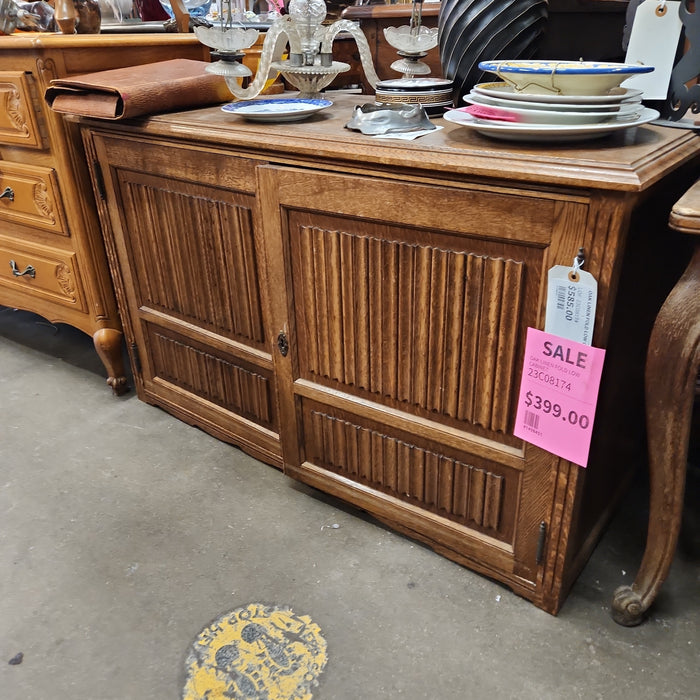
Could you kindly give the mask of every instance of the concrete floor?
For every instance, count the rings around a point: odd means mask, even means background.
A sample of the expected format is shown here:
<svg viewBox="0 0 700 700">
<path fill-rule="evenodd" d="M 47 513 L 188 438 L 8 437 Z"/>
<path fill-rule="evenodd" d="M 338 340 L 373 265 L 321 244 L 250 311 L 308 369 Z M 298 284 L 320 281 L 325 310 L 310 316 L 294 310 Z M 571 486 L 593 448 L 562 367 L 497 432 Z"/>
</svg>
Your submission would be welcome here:
<svg viewBox="0 0 700 700">
<path fill-rule="evenodd" d="M 54 327 L 32 314 L 0 308 L 0 670 L 0 697 L 4 700 L 178 700 L 185 682 L 184 662 L 191 642 L 212 619 L 253 602 L 289 607 L 317 623 L 328 644 L 328 663 L 313 694 L 315 700 L 446 699 L 700 698 L 700 558 L 679 551 L 669 578 L 648 620 L 640 628 L 621 628 L 610 619 L 609 604 L 614 587 L 633 578 L 640 561 L 645 531 L 646 495 L 642 482 L 634 488 L 581 575 L 558 617 L 550 616 L 498 584 L 472 572 L 391 531 L 357 511 L 293 481 L 280 472 L 138 400 L 133 393 L 119 399 L 110 394 L 89 337 L 67 326 Z M 21 664 L 7 663 L 20 652 L 24 655 Z"/>
</svg>

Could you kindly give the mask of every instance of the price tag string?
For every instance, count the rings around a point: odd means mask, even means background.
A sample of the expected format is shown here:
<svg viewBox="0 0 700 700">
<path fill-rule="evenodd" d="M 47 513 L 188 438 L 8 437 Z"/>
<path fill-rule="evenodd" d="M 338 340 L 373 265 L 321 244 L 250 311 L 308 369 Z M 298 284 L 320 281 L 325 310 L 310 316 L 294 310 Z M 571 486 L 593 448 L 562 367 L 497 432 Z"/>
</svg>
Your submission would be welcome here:
<svg viewBox="0 0 700 700">
<path fill-rule="evenodd" d="M 556 265 L 549 269 L 547 277 L 547 296 L 545 312 L 545 332 L 588 345 L 592 344 L 594 329 L 597 298 L 597 282 L 591 273 L 582 269 L 585 262 L 584 248 L 580 247 L 572 265 Z"/>
<path fill-rule="evenodd" d="M 583 266 L 585 261 L 584 253 L 584 249 L 585 248 L 581 247 L 573 261 L 573 265 L 571 270 L 568 275 L 568 278 L 573 282 L 578 282 L 580 279 L 579 270 L 581 270 Z"/>
</svg>

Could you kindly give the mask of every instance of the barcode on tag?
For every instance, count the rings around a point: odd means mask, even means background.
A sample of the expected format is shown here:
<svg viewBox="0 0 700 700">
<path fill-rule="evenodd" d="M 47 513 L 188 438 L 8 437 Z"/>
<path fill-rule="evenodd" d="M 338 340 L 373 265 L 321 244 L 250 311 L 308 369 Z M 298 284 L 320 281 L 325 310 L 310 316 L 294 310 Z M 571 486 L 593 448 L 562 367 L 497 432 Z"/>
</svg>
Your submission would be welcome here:
<svg viewBox="0 0 700 700">
<path fill-rule="evenodd" d="M 539 423 L 539 415 L 530 411 L 524 411 L 524 415 L 523 418 L 525 425 L 534 429 L 538 429 Z"/>
<path fill-rule="evenodd" d="M 558 311 L 564 311 L 565 307 L 566 293 L 564 287 L 558 285 L 557 290 L 557 298 L 556 302 Z"/>
</svg>

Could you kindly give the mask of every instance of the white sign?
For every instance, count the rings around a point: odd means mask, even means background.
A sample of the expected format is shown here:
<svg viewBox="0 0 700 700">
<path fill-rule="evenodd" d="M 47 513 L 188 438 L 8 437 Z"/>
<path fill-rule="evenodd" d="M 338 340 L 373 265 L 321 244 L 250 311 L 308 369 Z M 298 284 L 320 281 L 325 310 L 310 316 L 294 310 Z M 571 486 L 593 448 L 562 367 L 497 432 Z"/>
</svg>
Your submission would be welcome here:
<svg viewBox="0 0 700 700">
<path fill-rule="evenodd" d="M 625 62 L 629 64 L 641 64 L 655 67 L 653 72 L 635 75 L 621 83 L 626 88 L 639 89 L 643 91 L 643 100 L 665 100 L 667 96 L 670 80 L 682 29 L 682 23 L 679 15 L 680 1 L 646 0 L 637 7 L 634 17 Z"/>
</svg>

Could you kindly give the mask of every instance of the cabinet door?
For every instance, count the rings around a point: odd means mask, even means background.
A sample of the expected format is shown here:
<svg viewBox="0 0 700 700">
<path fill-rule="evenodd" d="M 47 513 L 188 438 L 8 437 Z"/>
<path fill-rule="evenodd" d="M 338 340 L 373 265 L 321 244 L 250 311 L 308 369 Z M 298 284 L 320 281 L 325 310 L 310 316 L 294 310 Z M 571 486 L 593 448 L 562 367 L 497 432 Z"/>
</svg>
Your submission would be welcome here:
<svg viewBox="0 0 700 700">
<path fill-rule="evenodd" d="M 105 184 L 109 218 L 107 235 L 112 238 L 118 260 L 117 273 L 121 281 L 119 299 L 134 352 L 140 365 L 138 382 L 141 398 L 169 409 L 176 415 L 244 448 L 268 462 L 280 464 L 278 425 L 272 364 L 267 342 L 259 273 L 259 253 L 255 230 L 254 162 L 211 152 L 110 136 L 96 136 L 94 142 Z"/>
<path fill-rule="evenodd" d="M 287 474 L 352 502 L 459 561 L 503 580 L 529 598 L 541 596 L 543 538 L 551 516 L 557 459 L 512 436 L 526 328 L 539 325 L 541 297 L 553 241 L 585 214 L 585 206 L 527 192 L 460 186 L 450 187 L 265 167 L 258 170 L 265 211 L 280 213 L 265 220 L 265 232 L 272 290 L 273 328 L 290 349 L 277 355 L 284 464 Z"/>
</svg>

